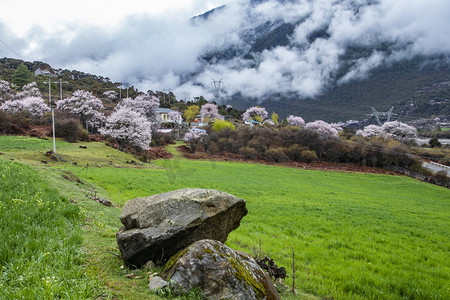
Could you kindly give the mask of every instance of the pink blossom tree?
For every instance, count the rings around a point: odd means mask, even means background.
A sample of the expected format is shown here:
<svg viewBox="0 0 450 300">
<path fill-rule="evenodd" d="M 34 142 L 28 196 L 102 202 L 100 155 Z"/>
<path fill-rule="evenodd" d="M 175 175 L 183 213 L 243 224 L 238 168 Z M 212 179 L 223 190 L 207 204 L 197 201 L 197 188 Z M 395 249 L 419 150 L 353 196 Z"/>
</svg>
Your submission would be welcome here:
<svg viewBox="0 0 450 300">
<path fill-rule="evenodd" d="M 134 99 L 130 98 L 125 98 L 120 101 L 117 106 L 116 109 L 124 108 L 125 107 L 130 109 L 146 117 L 151 124 L 153 128 L 159 127 L 160 122 L 160 116 L 158 110 L 160 104 L 158 98 L 154 96 L 140 95 Z"/>
<path fill-rule="evenodd" d="M 95 120 L 91 120 L 90 118 L 99 118 L 101 113 L 100 114 L 99 110 L 104 109 L 102 102 L 90 92 L 82 90 L 78 90 L 73 93 L 72 97 L 61 100 L 56 102 L 58 110 L 62 111 L 66 111 L 74 114 L 79 116 L 82 123 L 84 125 L 89 129 L 89 124 L 94 124 L 99 123 Z"/>
<path fill-rule="evenodd" d="M 212 103 L 207 103 L 201 106 L 200 114 L 202 117 L 202 122 L 208 122 L 206 123 L 212 122 L 216 119 L 220 118 L 220 114 L 218 112 L 218 106 Z"/>
<path fill-rule="evenodd" d="M 109 136 L 113 138 L 118 142 L 119 150 L 123 150 L 125 145 L 130 145 L 145 150 L 149 149 L 149 144 L 150 146 L 152 136 L 151 125 L 147 118 L 141 114 L 127 107 L 123 107 L 114 111 L 111 115 L 106 118 L 106 123 L 104 128 L 100 129 L 101 134 Z"/>
<path fill-rule="evenodd" d="M 266 110 L 264 108 L 255 106 L 256 107 L 251 107 L 246 110 L 242 115 L 242 117 L 244 121 L 248 121 L 253 120 L 261 123 L 267 118 L 268 114 Z"/>
<path fill-rule="evenodd" d="M 2 101 L 6 99 L 11 93 L 13 89 L 13 85 L 7 81 L 1 80 L 0 81 L 0 101 Z"/>
<path fill-rule="evenodd" d="M 22 91 L 17 93 L 14 97 L 16 99 L 22 99 L 30 97 L 42 98 L 42 95 L 40 91 L 37 86 L 36 82 L 32 82 L 22 87 L 24 88 L 22 90 Z"/>
<path fill-rule="evenodd" d="M 304 128 L 304 129 L 309 130 L 311 130 L 317 132 L 320 136 L 325 137 L 338 137 L 338 130 L 335 128 L 330 124 L 326 122 L 321 120 L 316 120 L 318 121 L 311 122 L 306 124 Z"/>
<path fill-rule="evenodd" d="M 297 126 L 301 127 L 305 125 L 305 122 L 303 118 L 298 116 L 291 115 L 287 117 L 287 121 L 290 127 L 291 126 Z"/>
<path fill-rule="evenodd" d="M 113 100 L 117 99 L 118 95 L 119 94 L 115 91 L 109 90 L 111 91 L 106 91 L 102 94 L 106 97 L 111 100 Z"/>
<path fill-rule="evenodd" d="M 398 121 L 392 121 L 384 123 L 381 127 L 382 129 L 386 134 L 389 134 L 393 138 L 401 142 L 408 143 L 417 138 L 418 132 L 417 134 L 417 129 L 414 127 Z"/>
<path fill-rule="evenodd" d="M 169 120 L 176 124 L 181 124 L 182 120 L 182 118 L 181 113 L 180 113 L 176 111 L 170 111 L 168 114 L 168 116 Z"/>
<path fill-rule="evenodd" d="M 191 128 L 185 135 L 184 137 L 184 141 L 188 143 L 190 148 L 191 152 L 194 153 L 200 143 L 204 143 L 207 139 L 208 137 L 208 133 L 204 130 L 196 128 Z"/>
<path fill-rule="evenodd" d="M 357 136 L 361 136 L 366 138 L 370 138 L 380 136 L 385 135 L 385 133 L 382 128 L 381 126 L 375 125 L 368 125 L 361 130 L 357 130 L 356 134 Z"/>
<path fill-rule="evenodd" d="M 19 116 L 31 117 L 29 118 L 35 119 L 41 117 L 46 113 L 50 111 L 50 109 L 42 98 L 38 97 L 28 97 L 18 100 L 9 100 L 4 102 L 0 107 L 0 109 L 8 112 L 14 115 Z"/>
</svg>

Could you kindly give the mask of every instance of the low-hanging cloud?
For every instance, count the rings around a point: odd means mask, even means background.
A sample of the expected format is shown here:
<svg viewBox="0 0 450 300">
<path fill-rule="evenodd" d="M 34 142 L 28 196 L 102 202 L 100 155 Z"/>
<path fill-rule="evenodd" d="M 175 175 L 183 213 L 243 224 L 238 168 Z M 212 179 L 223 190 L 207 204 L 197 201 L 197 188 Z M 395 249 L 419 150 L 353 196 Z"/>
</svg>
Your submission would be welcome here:
<svg viewBox="0 0 450 300">
<path fill-rule="evenodd" d="M 261 99 L 278 93 L 294 93 L 303 98 L 318 96 L 332 82 L 340 84 L 367 77 L 371 70 L 385 63 L 411 58 L 417 55 L 450 55 L 450 41 L 448 37 L 450 0 L 350 0 L 332 1 L 328 0 L 266 1 L 237 0 L 207 17 L 191 19 L 178 14 L 160 16 L 136 15 L 128 17 L 113 29 L 71 24 L 58 34 L 50 34 L 37 26 L 24 38 L 9 38 L 17 49 L 21 49 L 25 57 L 42 60 L 58 67 L 71 68 L 108 77 L 112 80 L 133 84 L 143 91 L 172 89 L 182 99 L 187 92 L 192 96 L 203 95 L 211 100 L 214 96 L 212 79 L 222 79 L 224 84 L 222 94 L 227 97 L 237 93 L 247 96 Z M 248 37 L 259 33 L 254 29 L 267 24 L 278 25 L 284 22 L 295 26 L 287 44 L 259 52 L 252 53 L 253 59 L 243 58 L 251 50 L 253 39 Z M 356 47 L 365 47 L 368 51 L 342 61 L 345 53 Z M 223 53 L 232 49 L 238 54 L 231 58 L 210 57 L 217 53 Z M 346 73 L 336 78 L 344 63 L 348 66 Z M 0 23 L 0 33 L 6 35 L 7 31 Z M 209 61 L 203 58 L 209 55 Z"/>
</svg>

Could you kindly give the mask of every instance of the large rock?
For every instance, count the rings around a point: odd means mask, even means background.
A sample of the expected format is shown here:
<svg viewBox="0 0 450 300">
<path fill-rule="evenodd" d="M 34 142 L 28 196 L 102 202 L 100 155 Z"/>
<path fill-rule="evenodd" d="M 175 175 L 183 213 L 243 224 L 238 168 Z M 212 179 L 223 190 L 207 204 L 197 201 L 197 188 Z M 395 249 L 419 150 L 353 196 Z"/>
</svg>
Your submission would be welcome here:
<svg viewBox="0 0 450 300">
<path fill-rule="evenodd" d="M 198 286 L 202 291 L 204 296 L 210 299 L 244 299 L 248 300 L 257 299 L 280 299 L 278 294 L 271 280 L 266 274 L 250 256 L 242 252 L 234 251 L 220 242 L 212 240 L 202 240 L 195 243 L 173 256 L 165 265 L 161 275 L 164 280 L 169 282 L 169 286 L 176 291 L 181 291 L 185 293 Z"/>
<path fill-rule="evenodd" d="M 125 263 L 139 267 L 147 261 L 164 262 L 173 255 L 196 241 L 204 239 L 212 239 L 225 242 L 230 232 L 238 227 L 242 218 L 247 214 L 245 201 L 229 194 L 215 190 L 195 189 L 183 189 L 170 192 L 142 198 L 135 198 L 125 203 L 120 219 L 123 225 L 116 235 L 119 248 Z"/>
</svg>

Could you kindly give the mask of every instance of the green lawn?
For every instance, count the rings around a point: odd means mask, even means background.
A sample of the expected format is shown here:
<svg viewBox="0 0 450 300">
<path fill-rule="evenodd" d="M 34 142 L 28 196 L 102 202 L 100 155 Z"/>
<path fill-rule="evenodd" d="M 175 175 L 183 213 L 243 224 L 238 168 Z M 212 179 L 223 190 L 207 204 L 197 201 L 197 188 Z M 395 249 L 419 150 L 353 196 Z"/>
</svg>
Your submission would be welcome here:
<svg viewBox="0 0 450 300">
<path fill-rule="evenodd" d="M 187 187 L 211 188 L 221 190 L 245 199 L 250 213 L 242 221 L 240 227 L 230 235 L 226 244 L 252 253 L 261 239 L 262 250 L 291 272 L 292 264 L 291 254 L 294 247 L 296 260 L 297 288 L 306 292 L 324 297 L 343 298 L 382 298 L 386 299 L 415 298 L 449 298 L 449 264 L 450 192 L 446 189 L 437 187 L 404 177 L 366 174 L 358 174 L 312 171 L 261 165 L 219 162 L 178 160 L 163 160 L 156 162 L 165 169 L 148 170 L 103 168 L 83 170 L 72 168 L 82 178 L 103 188 L 114 202 L 122 204 L 129 199 Z"/>
<path fill-rule="evenodd" d="M 128 270 L 119 270 L 121 262 L 105 250 L 117 253 L 114 234 L 121 224 L 118 218 L 120 208 L 106 208 L 90 200 L 86 200 L 77 189 L 87 190 L 95 186 L 99 194 L 110 199 L 117 205 L 121 205 L 129 199 L 188 187 L 210 188 L 225 191 L 246 200 L 249 213 L 241 222 L 241 226 L 230 234 L 227 244 L 233 248 L 256 254 L 260 241 L 263 252 L 288 270 L 287 286 L 292 283 L 292 248 L 295 252 L 296 278 L 296 290 L 324 298 L 345 299 L 450 299 L 450 232 L 450 191 L 446 189 L 401 176 L 324 172 L 254 164 L 188 160 L 177 157 L 170 160 L 160 160 L 140 168 L 114 168 L 105 163 L 98 167 L 73 166 L 69 163 L 53 162 L 40 169 L 43 176 L 68 197 L 74 197 L 88 220 L 84 237 L 91 271 L 99 275 L 108 287 L 120 293 L 132 293 L 129 279 L 120 280 Z M 120 153 L 99 143 L 86 143 L 91 156 L 84 158 L 86 163 L 105 159 L 108 150 L 118 157 L 114 163 L 132 159 L 130 155 Z M 59 153 L 64 157 L 74 157 L 79 144 L 61 144 Z M 15 151 L 4 151 L 6 157 L 24 160 L 25 152 L 29 155 L 38 152 Z M 60 180 L 63 173 L 79 176 L 85 184 Z M 138 282 L 140 296 L 133 296 L 136 300 L 144 296 L 146 281 Z M 132 299 L 131 295 L 122 299 Z"/>
</svg>

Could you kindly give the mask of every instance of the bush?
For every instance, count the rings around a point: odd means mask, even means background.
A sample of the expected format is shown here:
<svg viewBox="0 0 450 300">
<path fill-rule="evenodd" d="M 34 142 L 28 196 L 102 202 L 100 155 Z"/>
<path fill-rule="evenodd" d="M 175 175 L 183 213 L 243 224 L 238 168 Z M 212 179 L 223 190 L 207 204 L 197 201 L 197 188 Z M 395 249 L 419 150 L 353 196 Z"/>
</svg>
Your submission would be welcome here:
<svg viewBox="0 0 450 300">
<path fill-rule="evenodd" d="M 15 120 L 11 115 L 4 111 L 0 110 L 0 133 L 7 134 L 24 134 L 26 129 L 29 129 L 29 124 L 25 122 L 25 124 L 22 120 L 22 124 L 18 124 Z"/>
<path fill-rule="evenodd" d="M 429 144 L 431 148 L 439 147 L 443 146 L 442 145 L 437 138 L 432 138 L 431 140 L 430 138 Z"/>
<path fill-rule="evenodd" d="M 304 150 L 301 152 L 301 156 L 299 161 L 309 163 L 315 161 L 319 160 L 318 159 L 317 155 L 314 151 L 310 150 Z"/>
<path fill-rule="evenodd" d="M 59 120 L 55 122 L 55 136 L 57 137 L 64 138 L 68 142 L 72 143 L 79 140 L 84 141 L 88 141 L 89 137 L 88 133 L 81 125 L 80 120 L 71 118 L 67 119 Z"/>
<path fill-rule="evenodd" d="M 265 160 L 275 162 L 284 162 L 289 160 L 287 156 L 284 151 L 284 148 L 280 147 L 276 148 L 272 148 L 265 151 L 264 156 Z"/>
<path fill-rule="evenodd" d="M 239 154 L 243 155 L 246 159 L 255 159 L 257 156 L 257 151 L 255 149 L 248 146 L 244 147 L 243 147 L 239 150 Z"/>
<path fill-rule="evenodd" d="M 215 120 L 212 126 L 212 130 L 218 132 L 226 128 L 228 128 L 232 130 L 235 130 L 235 125 L 230 122 L 223 120 Z"/>
</svg>

